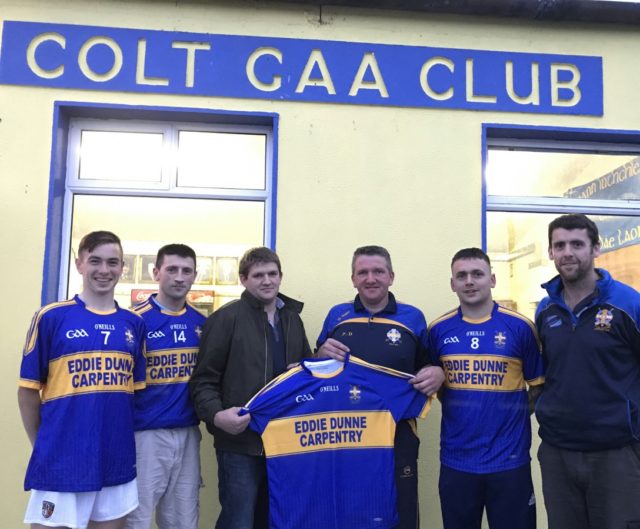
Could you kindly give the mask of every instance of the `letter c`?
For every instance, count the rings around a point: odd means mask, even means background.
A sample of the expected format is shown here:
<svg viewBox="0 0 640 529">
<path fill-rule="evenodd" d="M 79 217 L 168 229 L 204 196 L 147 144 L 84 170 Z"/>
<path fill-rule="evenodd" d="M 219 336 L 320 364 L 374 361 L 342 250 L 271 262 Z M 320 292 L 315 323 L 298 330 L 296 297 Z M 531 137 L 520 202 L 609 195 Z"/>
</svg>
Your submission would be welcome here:
<svg viewBox="0 0 640 529">
<path fill-rule="evenodd" d="M 26 54 L 27 56 L 27 63 L 32 72 L 39 77 L 46 79 L 53 79 L 62 76 L 64 72 L 64 66 L 62 64 L 55 68 L 47 70 L 43 68 L 38 64 L 35 56 L 37 49 L 43 42 L 52 41 L 58 44 L 62 49 L 66 49 L 66 39 L 58 33 L 44 33 L 37 36 L 31 40 L 27 48 Z"/>
<path fill-rule="evenodd" d="M 453 74 L 455 67 L 454 62 L 445 57 L 433 57 L 425 62 L 420 71 L 420 84 L 425 94 L 434 100 L 441 101 L 447 100 L 453 97 L 454 93 L 453 87 L 449 87 L 448 89 L 441 92 L 437 92 L 431 88 L 428 79 L 429 72 L 434 66 L 439 65 L 446 67 Z"/>
</svg>

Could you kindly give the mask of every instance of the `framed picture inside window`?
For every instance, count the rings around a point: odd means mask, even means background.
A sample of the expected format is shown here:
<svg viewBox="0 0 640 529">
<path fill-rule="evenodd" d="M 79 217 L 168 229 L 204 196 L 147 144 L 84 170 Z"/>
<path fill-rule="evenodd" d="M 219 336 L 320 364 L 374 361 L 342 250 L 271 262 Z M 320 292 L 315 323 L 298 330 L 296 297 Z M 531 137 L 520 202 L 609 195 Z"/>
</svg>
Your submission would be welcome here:
<svg viewBox="0 0 640 529">
<path fill-rule="evenodd" d="M 123 265 L 123 271 L 120 278 L 120 282 L 125 283 L 135 283 L 136 279 L 136 272 L 137 266 L 138 256 L 134 254 L 124 254 L 123 257 L 124 264 Z"/>
<path fill-rule="evenodd" d="M 197 256 L 197 271 L 196 278 L 194 282 L 199 285 L 211 285 L 213 281 L 213 257 L 207 257 Z"/>
<path fill-rule="evenodd" d="M 139 261 L 139 266 L 138 283 L 155 283 L 153 275 L 153 270 L 155 266 L 156 259 L 156 255 L 141 255 Z"/>
<path fill-rule="evenodd" d="M 237 257 L 216 257 L 215 276 L 215 285 L 237 285 L 239 277 L 238 274 L 238 266 L 239 262 Z"/>
</svg>

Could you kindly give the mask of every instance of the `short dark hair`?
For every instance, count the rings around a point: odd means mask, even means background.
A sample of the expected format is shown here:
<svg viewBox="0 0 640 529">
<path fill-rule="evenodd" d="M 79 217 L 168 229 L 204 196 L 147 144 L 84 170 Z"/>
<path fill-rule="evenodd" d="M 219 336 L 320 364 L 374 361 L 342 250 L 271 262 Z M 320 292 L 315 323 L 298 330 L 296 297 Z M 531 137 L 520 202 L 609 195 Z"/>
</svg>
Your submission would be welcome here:
<svg viewBox="0 0 640 529">
<path fill-rule="evenodd" d="M 91 252 L 99 246 L 107 244 L 116 244 L 120 249 L 121 259 L 123 255 L 122 245 L 119 237 L 112 232 L 103 230 L 101 231 L 94 231 L 87 234 L 80 240 L 78 251 L 78 257 L 81 257 L 82 252 Z"/>
<path fill-rule="evenodd" d="M 158 250 L 155 267 L 160 270 L 165 256 L 170 255 L 176 255 L 183 258 L 192 258 L 194 262 L 194 268 L 196 265 L 196 255 L 194 250 L 190 247 L 184 244 L 174 243 L 168 244 Z"/>
<path fill-rule="evenodd" d="M 459 260 L 468 259 L 480 259 L 484 261 L 491 267 L 491 262 L 489 257 L 482 249 L 475 247 L 470 247 L 459 250 L 455 253 L 451 261 L 451 267 L 453 267 L 454 263 Z"/>
<path fill-rule="evenodd" d="M 352 259 L 352 275 L 355 271 L 355 265 L 356 259 L 360 256 L 379 256 L 384 258 L 386 262 L 387 268 L 390 273 L 393 273 L 393 269 L 390 255 L 387 249 L 381 246 L 373 245 L 368 245 L 357 248 L 354 252 Z"/>
<path fill-rule="evenodd" d="M 599 234 L 597 225 L 584 214 L 567 214 L 556 218 L 548 225 L 548 235 L 549 247 L 551 247 L 552 241 L 552 235 L 553 231 L 560 228 L 568 230 L 585 229 L 593 246 L 599 245 Z"/>
<path fill-rule="evenodd" d="M 239 276 L 248 277 L 250 270 L 254 265 L 258 264 L 275 263 L 277 266 L 280 275 L 282 275 L 281 264 L 278 255 L 272 250 L 266 247 L 257 247 L 247 250 L 242 257 L 239 264 Z"/>
</svg>

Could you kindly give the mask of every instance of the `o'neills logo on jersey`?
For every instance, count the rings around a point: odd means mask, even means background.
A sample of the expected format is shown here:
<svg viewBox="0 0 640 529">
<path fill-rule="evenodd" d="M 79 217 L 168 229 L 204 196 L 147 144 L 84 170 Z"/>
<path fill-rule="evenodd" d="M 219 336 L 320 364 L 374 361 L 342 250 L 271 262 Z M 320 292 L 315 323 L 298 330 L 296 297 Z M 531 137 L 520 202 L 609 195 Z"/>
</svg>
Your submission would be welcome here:
<svg viewBox="0 0 640 529">
<path fill-rule="evenodd" d="M 392 345 L 399 345 L 401 342 L 401 333 L 395 328 L 393 328 L 388 331 L 386 335 L 387 341 L 387 343 L 389 343 Z"/>
<path fill-rule="evenodd" d="M 611 323 L 613 319 L 613 309 L 600 309 L 595 316 L 595 320 L 594 329 L 598 331 L 603 331 L 607 332 L 611 330 Z"/>
</svg>

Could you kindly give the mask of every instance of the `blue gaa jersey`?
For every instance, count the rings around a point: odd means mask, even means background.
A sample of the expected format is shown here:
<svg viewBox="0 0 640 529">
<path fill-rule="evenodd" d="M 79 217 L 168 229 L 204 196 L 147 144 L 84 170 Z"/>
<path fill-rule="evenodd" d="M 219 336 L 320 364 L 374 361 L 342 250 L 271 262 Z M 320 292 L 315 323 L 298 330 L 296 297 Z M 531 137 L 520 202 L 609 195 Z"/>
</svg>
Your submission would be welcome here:
<svg viewBox="0 0 640 529">
<path fill-rule="evenodd" d="M 146 325 L 147 363 L 146 388 L 135 393 L 135 429 L 140 430 L 164 428 L 177 428 L 193 426 L 199 423 L 189 396 L 188 382 L 196 362 L 205 317 L 188 303 L 181 311 L 174 312 L 163 309 L 157 304 L 153 295 L 146 301 L 134 307 L 134 311 L 141 315 Z"/>
<path fill-rule="evenodd" d="M 396 424 L 399 420 L 426 416 L 431 401 L 408 383 L 410 375 L 367 363 L 349 355 L 344 363 L 329 359 L 309 359 L 276 378 L 251 399 L 241 413 L 251 413 L 250 427 L 262 436 L 267 460 L 270 506 L 270 525 L 272 529 L 389 529 L 397 524 L 393 447 Z"/>
<path fill-rule="evenodd" d="M 389 302 L 383 310 L 375 314 L 370 314 L 356 295 L 355 301 L 336 305 L 330 310 L 325 320 L 316 344 L 318 348 L 329 338 L 333 338 L 348 346 L 351 354 L 371 363 L 413 374 L 429 362 L 426 350 L 427 326 L 423 313 L 416 307 L 396 301 L 392 293 L 389 293 Z"/>
<path fill-rule="evenodd" d="M 104 487 L 127 483 L 136 477 L 136 459 L 133 429 L 133 391 L 144 387 L 145 373 L 144 340 L 145 329 L 143 320 L 132 312 L 118 307 L 108 312 L 100 312 L 87 308 L 82 300 L 77 296 L 70 300 L 51 304 L 40 309 L 35 315 L 28 333 L 20 370 L 20 387 L 41 390 L 41 422 L 25 478 L 25 489 L 70 492 L 97 491 Z"/>
<path fill-rule="evenodd" d="M 429 329 L 429 345 L 433 360 L 445 370 L 445 381 L 442 395 L 441 464 L 459 471 L 482 474 L 509 470 L 527 464 L 530 460 L 531 429 L 525 380 L 530 386 L 544 383 L 542 355 L 533 323 L 521 315 L 495 304 L 490 317 L 480 320 L 465 319 L 459 309 L 449 312 L 432 323 Z"/>
</svg>

